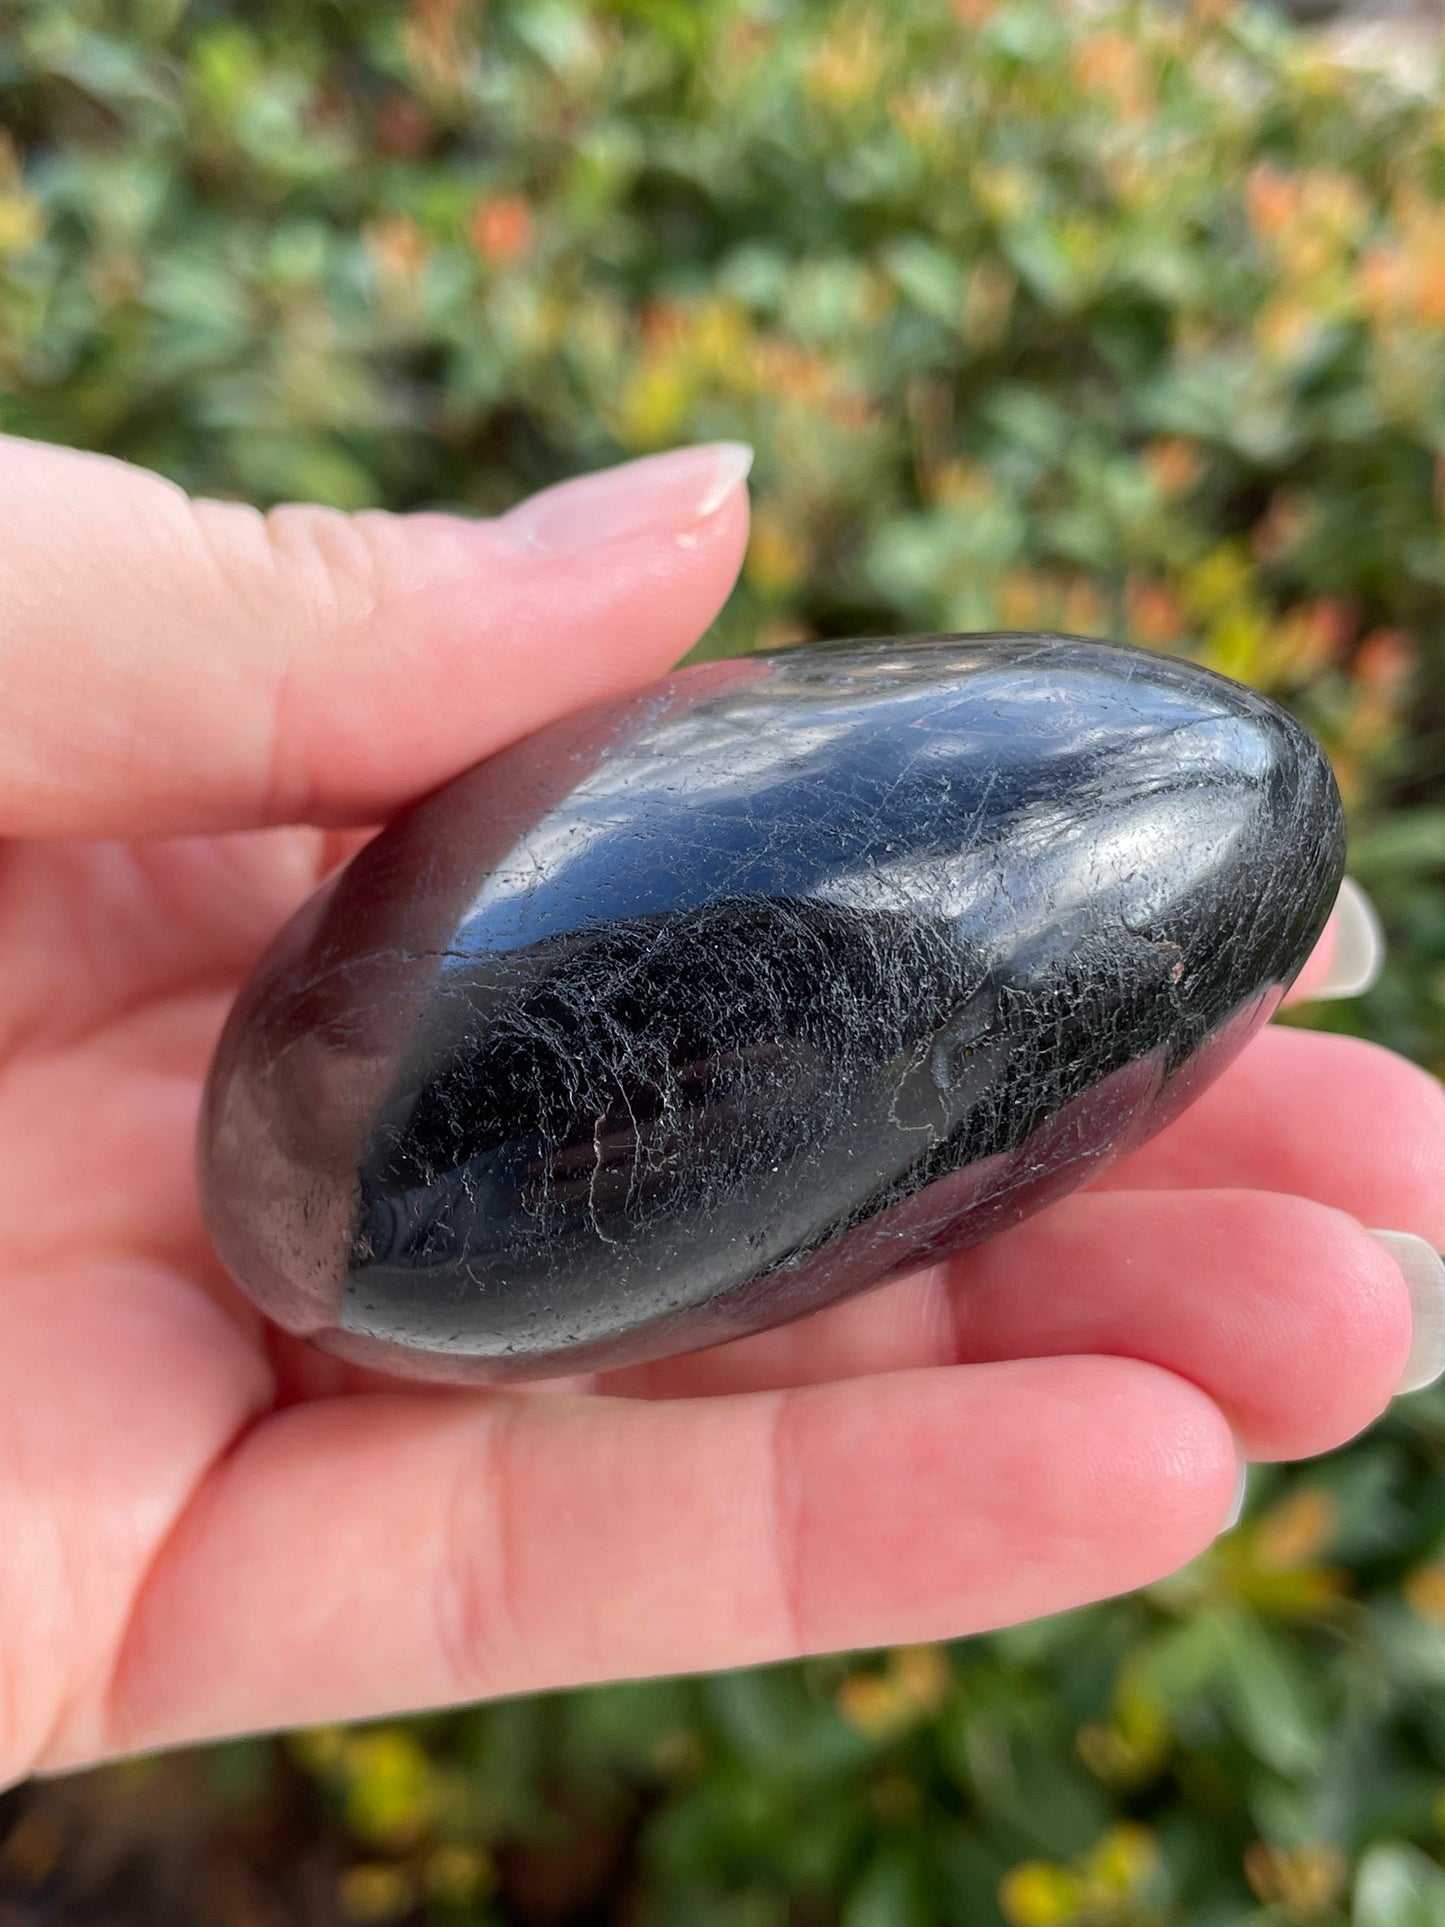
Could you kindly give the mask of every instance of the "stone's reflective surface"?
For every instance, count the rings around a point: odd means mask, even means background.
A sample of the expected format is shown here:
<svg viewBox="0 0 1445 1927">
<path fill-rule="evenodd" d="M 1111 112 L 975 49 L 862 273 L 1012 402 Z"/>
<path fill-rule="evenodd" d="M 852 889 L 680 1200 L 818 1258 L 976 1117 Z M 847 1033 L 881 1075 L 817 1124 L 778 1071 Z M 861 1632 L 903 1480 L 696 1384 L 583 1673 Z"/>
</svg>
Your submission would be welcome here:
<svg viewBox="0 0 1445 1927">
<path fill-rule="evenodd" d="M 989 1233 L 1066 1191 L 1172 1118 L 1266 1018 L 1322 928 L 1342 873 L 1342 815 L 1326 760 L 1301 727 L 1263 699 L 1195 667 L 1070 638 L 1004 636 L 825 645 L 683 671 L 639 695 L 566 719 L 465 774 L 391 825 L 292 921 L 238 1001 L 213 1066 L 202 1127 L 202 1187 L 216 1246 L 239 1281 L 277 1321 L 337 1353 L 414 1375 L 469 1379 L 539 1376 L 675 1352 L 791 1318 Z"/>
</svg>

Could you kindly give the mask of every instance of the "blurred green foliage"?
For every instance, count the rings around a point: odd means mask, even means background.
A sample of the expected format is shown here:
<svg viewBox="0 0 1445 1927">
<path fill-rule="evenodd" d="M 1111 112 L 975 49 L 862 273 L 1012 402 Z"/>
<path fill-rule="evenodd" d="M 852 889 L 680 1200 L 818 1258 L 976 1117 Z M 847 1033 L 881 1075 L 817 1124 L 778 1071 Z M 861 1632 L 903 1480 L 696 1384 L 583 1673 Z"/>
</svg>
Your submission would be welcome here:
<svg viewBox="0 0 1445 1927">
<path fill-rule="evenodd" d="M 1425 73 L 1413 92 L 1342 68 L 1265 16 L 1221 7 L 947 0 L 347 0 L 23 0 L 0 13 L 0 424 L 138 459 L 208 493 L 488 511 L 557 476 L 686 439 L 739 435 L 758 445 L 755 527 L 742 587 L 704 649 L 725 652 L 821 633 L 1054 625 L 1185 651 L 1293 702 L 1327 741 L 1355 816 L 1354 868 L 1382 906 L 1395 962 L 1370 998 L 1310 1019 L 1354 1026 L 1445 1070 L 1445 806 L 1437 799 L 1445 736 L 1445 82 Z M 690 1682 L 630 1685 L 361 1730 L 218 1748 L 186 1772 L 218 1809 L 312 1800 L 332 1869 L 295 1919 L 459 1923 L 623 1920 L 644 1927 L 1412 1926 L 1445 1920 L 1445 1394 L 1426 1394 L 1330 1461 L 1257 1475 L 1246 1525 L 1185 1574 L 1140 1596 L 973 1642 Z M 55 1856 L 32 1843 L 17 1863 L 47 1879 Z"/>
</svg>

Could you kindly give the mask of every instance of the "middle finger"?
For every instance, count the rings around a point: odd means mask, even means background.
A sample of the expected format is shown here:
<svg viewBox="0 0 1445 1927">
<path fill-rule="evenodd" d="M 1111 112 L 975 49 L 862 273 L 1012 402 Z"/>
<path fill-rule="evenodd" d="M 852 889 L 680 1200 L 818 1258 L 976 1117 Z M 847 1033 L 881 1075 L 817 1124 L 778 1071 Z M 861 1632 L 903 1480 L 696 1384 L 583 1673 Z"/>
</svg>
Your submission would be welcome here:
<svg viewBox="0 0 1445 1927">
<path fill-rule="evenodd" d="M 1196 1383 L 1229 1415 L 1243 1450 L 1252 1458 L 1298 1458 L 1335 1447 L 1378 1416 L 1399 1385 L 1411 1350 L 1412 1316 L 1405 1278 L 1387 1250 L 1345 1214 L 1295 1196 L 1241 1191 L 1123 1193 L 1082 1193 L 949 1262 L 790 1325 L 702 1352 L 605 1376 L 599 1388 L 617 1396 L 710 1396 L 938 1365 L 1050 1356 L 1116 1354 L 1163 1366 Z"/>
</svg>

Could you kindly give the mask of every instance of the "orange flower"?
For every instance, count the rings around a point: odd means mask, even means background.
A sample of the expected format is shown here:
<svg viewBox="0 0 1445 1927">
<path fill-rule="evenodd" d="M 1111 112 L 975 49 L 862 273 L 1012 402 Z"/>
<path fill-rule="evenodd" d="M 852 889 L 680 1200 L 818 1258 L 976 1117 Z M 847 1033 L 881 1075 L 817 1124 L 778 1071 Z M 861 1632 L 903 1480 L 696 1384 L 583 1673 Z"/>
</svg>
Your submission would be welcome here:
<svg viewBox="0 0 1445 1927">
<path fill-rule="evenodd" d="M 1357 618 L 1354 609 L 1341 597 L 1323 596 L 1289 609 L 1283 613 L 1272 650 L 1272 658 L 1278 672 L 1296 676 L 1306 676 L 1317 673 L 1340 659 L 1355 632 Z"/>
<path fill-rule="evenodd" d="M 479 255 L 497 265 L 507 265 L 525 256 L 530 249 L 534 234 L 533 216 L 527 203 L 520 195 L 500 195 L 483 198 L 474 208 L 469 225 L 471 243 Z"/>
<path fill-rule="evenodd" d="M 375 136 L 377 146 L 383 153 L 408 157 L 416 155 L 424 149 L 430 137 L 432 124 L 425 110 L 412 95 L 401 92 L 395 92 L 386 96 L 378 105 L 375 116 Z"/>
<path fill-rule="evenodd" d="M 381 281 L 399 287 L 415 282 L 426 263 L 429 250 L 424 235 L 416 222 L 409 214 L 400 213 L 384 216 L 369 224 L 364 231 L 365 245 Z"/>
<path fill-rule="evenodd" d="M 824 405 L 839 388 L 838 371 L 821 353 L 777 335 L 758 339 L 752 350 L 752 375 L 759 388 L 784 400 L 814 406 Z"/>
<path fill-rule="evenodd" d="M 1130 579 L 1125 588 L 1125 609 L 1130 632 L 1143 644 L 1157 648 L 1172 643 L 1182 635 L 1187 625 L 1186 613 L 1177 594 L 1167 584 L 1135 577 Z"/>
<path fill-rule="evenodd" d="M 691 327 L 689 315 L 683 307 L 664 300 L 649 300 L 640 311 L 637 324 L 640 338 L 645 351 L 656 354 L 680 350 L 686 346 Z"/>
<path fill-rule="evenodd" d="M 1309 512 L 1306 505 L 1300 498 L 1278 489 L 1272 496 L 1263 516 L 1250 532 L 1249 543 L 1256 559 L 1267 564 L 1281 560 L 1297 546 L 1308 528 Z"/>
<path fill-rule="evenodd" d="M 1354 670 L 1356 679 L 1370 689 L 1385 693 L 1398 689 L 1410 676 L 1415 666 L 1415 653 L 1411 638 L 1403 631 L 1381 628 L 1372 631 L 1363 638 L 1354 656 Z"/>
<path fill-rule="evenodd" d="M 1016 569 L 1007 573 L 998 585 L 997 604 L 1002 621 L 1024 631 L 1039 626 L 1045 607 L 1046 587 L 1034 573 L 1025 569 Z"/>
<path fill-rule="evenodd" d="M 446 93 L 453 93 L 460 86 L 464 65 L 464 26 L 469 0 L 410 0 L 405 23 L 402 28 L 402 41 L 409 61 L 419 78 Z"/>
<path fill-rule="evenodd" d="M 1339 1504 L 1325 1487 L 1308 1484 L 1293 1491 L 1255 1523 L 1252 1548 L 1257 1565 L 1271 1571 L 1292 1571 L 1312 1562 L 1331 1545 L 1339 1523 Z"/>
<path fill-rule="evenodd" d="M 1377 250 L 1360 266 L 1359 289 L 1363 303 L 1381 317 L 1391 312 L 1409 317 L 1426 328 L 1445 327 L 1445 248 L 1437 247 L 1415 254 L 1383 249 Z"/>
<path fill-rule="evenodd" d="M 1199 478 L 1203 467 L 1203 458 L 1197 445 L 1182 437 L 1169 437 L 1151 443 L 1145 451 L 1145 464 L 1154 481 L 1164 495 L 1175 496 L 1188 492 Z"/>
<path fill-rule="evenodd" d="M 1310 352 L 1319 338 L 1322 324 L 1318 308 L 1309 302 L 1286 295 L 1279 295 L 1265 305 L 1256 317 L 1253 331 L 1255 339 L 1263 353 L 1273 361 L 1285 364 L 1297 362 Z"/>
<path fill-rule="evenodd" d="M 1254 169 L 1248 177 L 1245 200 L 1248 219 L 1256 234 L 1266 238 L 1273 238 L 1283 232 L 1298 216 L 1301 198 L 1297 181 L 1266 164 Z"/>
<path fill-rule="evenodd" d="M 1121 34 L 1103 33 L 1080 41 L 1074 51 L 1072 63 L 1074 81 L 1081 91 L 1105 103 L 1124 120 L 1136 120 L 1143 117 L 1151 108 L 1153 91 L 1147 62 L 1136 41 Z"/>
<path fill-rule="evenodd" d="M 1094 583 L 1083 577 L 1078 577 L 1068 584 L 1063 601 L 1063 623 L 1068 632 L 1087 636 L 1104 634 L 1108 623 L 1108 612 L 1102 593 Z"/>
<path fill-rule="evenodd" d="M 735 17 L 725 28 L 722 37 L 723 51 L 736 68 L 750 68 L 776 41 L 778 30 L 776 22 L 748 15 Z"/>
<path fill-rule="evenodd" d="M 1445 215 L 1434 202 L 1412 190 L 1399 193 L 1394 208 L 1395 238 L 1372 249 L 1362 260 L 1357 271 L 1356 291 L 1363 306 L 1379 321 L 1404 318 L 1430 330 L 1445 326 Z"/>
<path fill-rule="evenodd" d="M 848 1675 L 839 1686 L 836 1703 L 844 1719 L 864 1736 L 879 1741 L 887 1741 L 938 1710 L 951 1689 L 953 1677 L 947 1658 L 938 1646 L 926 1645 L 900 1649 L 890 1654 L 883 1672 L 860 1672 Z"/>
</svg>

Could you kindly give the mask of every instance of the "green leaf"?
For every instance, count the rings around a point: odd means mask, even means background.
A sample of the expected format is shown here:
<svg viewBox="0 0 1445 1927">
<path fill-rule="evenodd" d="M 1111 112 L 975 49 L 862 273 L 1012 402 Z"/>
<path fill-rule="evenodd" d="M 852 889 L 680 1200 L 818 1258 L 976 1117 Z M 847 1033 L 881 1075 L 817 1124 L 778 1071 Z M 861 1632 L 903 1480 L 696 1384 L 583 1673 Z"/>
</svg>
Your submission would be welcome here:
<svg viewBox="0 0 1445 1927">
<path fill-rule="evenodd" d="M 880 253 L 883 266 L 902 294 L 925 314 L 947 326 L 957 326 L 963 314 L 965 283 L 959 264 L 939 246 L 920 235 L 905 235 L 890 241 Z"/>
<path fill-rule="evenodd" d="M 1362 1859 L 1356 1881 L 1351 1927 L 1438 1927 L 1445 1918 L 1445 1875 L 1436 1863 L 1405 1843 L 1385 1842 L 1371 1849 Z"/>
<path fill-rule="evenodd" d="M 1221 1617 L 1215 1627 L 1221 1643 L 1220 1688 L 1242 1735 L 1260 1759 L 1284 1774 L 1306 1773 L 1320 1762 L 1325 1737 L 1317 1696 L 1301 1656 L 1281 1639 L 1272 1638 L 1259 1623 L 1241 1614 Z"/>
</svg>

